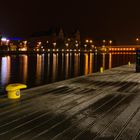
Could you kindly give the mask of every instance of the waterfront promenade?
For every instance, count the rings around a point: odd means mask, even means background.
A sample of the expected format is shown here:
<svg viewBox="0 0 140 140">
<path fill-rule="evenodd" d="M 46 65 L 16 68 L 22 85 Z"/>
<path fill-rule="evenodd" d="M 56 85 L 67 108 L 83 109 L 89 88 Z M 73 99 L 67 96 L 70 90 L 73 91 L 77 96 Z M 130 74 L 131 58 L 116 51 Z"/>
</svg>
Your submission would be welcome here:
<svg viewBox="0 0 140 140">
<path fill-rule="evenodd" d="M 135 65 L 130 66 L 126 65 L 123 66 L 104 71 L 104 73 L 96 73 L 89 75 L 71 79 L 43 86 L 22 91 L 22 96 L 20 100 L 13 101 L 9 100 L 4 96 L 0 96 L 0 140 L 33 140 L 31 139 L 40 140 L 94 140 L 92 139 L 101 140 L 140 140 L 140 73 L 135 73 Z"/>
</svg>

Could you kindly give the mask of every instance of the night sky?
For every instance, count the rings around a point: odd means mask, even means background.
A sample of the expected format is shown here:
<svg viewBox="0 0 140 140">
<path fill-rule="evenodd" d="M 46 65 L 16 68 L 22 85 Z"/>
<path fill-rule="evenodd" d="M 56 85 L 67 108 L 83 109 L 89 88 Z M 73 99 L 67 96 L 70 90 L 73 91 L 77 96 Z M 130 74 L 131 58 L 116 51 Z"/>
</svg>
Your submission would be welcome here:
<svg viewBox="0 0 140 140">
<path fill-rule="evenodd" d="M 0 32 L 8 36 L 18 36 L 23 37 L 28 36 L 33 33 L 39 31 L 45 31 L 52 27 L 62 27 L 64 31 L 70 33 L 75 29 L 79 29 L 82 35 L 86 37 L 112 39 L 122 42 L 129 42 L 136 39 L 135 38 L 139 35 L 140 31 L 140 1 L 130 0 L 71 0 L 22 0 L 24 1 L 18 0 L 12 0 L 10 1 L 0 0 Z"/>
</svg>

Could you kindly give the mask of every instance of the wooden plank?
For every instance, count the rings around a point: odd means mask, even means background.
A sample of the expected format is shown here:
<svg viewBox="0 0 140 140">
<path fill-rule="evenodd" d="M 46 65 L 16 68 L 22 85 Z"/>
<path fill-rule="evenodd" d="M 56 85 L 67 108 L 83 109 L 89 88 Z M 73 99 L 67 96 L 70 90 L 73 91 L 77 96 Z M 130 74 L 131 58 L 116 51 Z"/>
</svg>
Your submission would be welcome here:
<svg viewBox="0 0 140 140">
<path fill-rule="evenodd" d="M 20 100 L 12 101 L 6 99 L 4 95 L 0 97 L 0 139 L 15 139 L 19 140 L 32 139 L 55 139 L 59 140 L 78 139 L 108 139 L 112 138 L 119 139 L 124 139 L 128 136 L 128 139 L 134 139 L 139 137 L 140 128 L 139 125 L 139 111 L 140 103 L 138 102 L 140 97 L 138 93 L 140 90 L 140 73 L 135 73 L 135 65 L 131 65 L 131 68 L 126 65 L 107 70 L 102 73 L 94 73 L 86 76 L 82 76 L 75 78 L 31 89 L 24 90 L 22 93 L 22 97 Z M 137 127 L 133 129 L 136 125 Z M 130 131 L 132 132 L 130 135 Z"/>
</svg>

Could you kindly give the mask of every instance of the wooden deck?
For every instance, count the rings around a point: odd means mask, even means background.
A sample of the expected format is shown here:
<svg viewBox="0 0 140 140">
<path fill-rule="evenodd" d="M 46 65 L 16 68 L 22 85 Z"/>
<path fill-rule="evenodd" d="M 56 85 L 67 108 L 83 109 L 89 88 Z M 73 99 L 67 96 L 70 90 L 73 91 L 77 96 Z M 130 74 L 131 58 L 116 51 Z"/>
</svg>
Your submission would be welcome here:
<svg viewBox="0 0 140 140">
<path fill-rule="evenodd" d="M 135 65 L 131 65 L 131 67 L 125 66 L 114 68 L 110 70 L 107 70 L 103 73 L 97 73 L 68 80 L 63 81 L 48 85 L 22 91 L 22 96 L 20 100 L 12 101 L 3 96 L 0 97 L 0 140 L 68 140 L 136 140 L 140 140 L 140 73 L 135 73 Z"/>
</svg>

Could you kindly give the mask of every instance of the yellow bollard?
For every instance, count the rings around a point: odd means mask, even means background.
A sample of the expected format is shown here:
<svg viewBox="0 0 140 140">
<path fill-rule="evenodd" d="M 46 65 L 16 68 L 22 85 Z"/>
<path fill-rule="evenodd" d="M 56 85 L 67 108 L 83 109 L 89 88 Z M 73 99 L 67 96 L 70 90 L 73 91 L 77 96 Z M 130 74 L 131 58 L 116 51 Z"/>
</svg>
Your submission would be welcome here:
<svg viewBox="0 0 140 140">
<path fill-rule="evenodd" d="M 16 84 L 9 84 L 6 88 L 7 93 L 8 91 L 8 98 L 11 99 L 16 99 L 20 98 L 20 89 L 27 88 L 27 85 L 18 83 L 14 83 Z"/>
<path fill-rule="evenodd" d="M 128 64 L 129 68 L 131 64 L 129 60 Z"/>
<path fill-rule="evenodd" d="M 103 67 L 100 67 L 100 73 L 103 73 L 104 70 Z"/>
</svg>

